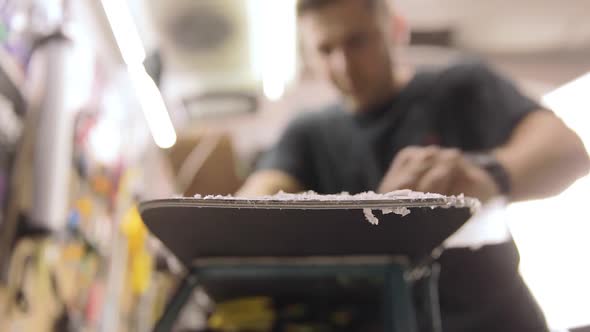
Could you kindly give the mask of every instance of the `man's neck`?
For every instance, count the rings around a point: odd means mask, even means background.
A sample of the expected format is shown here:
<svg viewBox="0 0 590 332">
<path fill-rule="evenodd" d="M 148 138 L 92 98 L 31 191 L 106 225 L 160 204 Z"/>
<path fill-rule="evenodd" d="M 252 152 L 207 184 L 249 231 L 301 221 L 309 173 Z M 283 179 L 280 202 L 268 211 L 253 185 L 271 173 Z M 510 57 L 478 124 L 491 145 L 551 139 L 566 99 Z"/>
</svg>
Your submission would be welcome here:
<svg viewBox="0 0 590 332">
<path fill-rule="evenodd" d="M 388 94 L 368 105 L 361 107 L 353 105 L 351 102 L 346 102 L 346 107 L 350 112 L 358 114 L 362 114 L 371 113 L 372 111 L 382 109 L 384 105 L 386 105 L 392 101 L 410 82 L 414 78 L 415 74 L 414 68 L 403 67 L 405 68 L 397 68 L 393 73 L 393 82 L 391 91 Z"/>
<path fill-rule="evenodd" d="M 398 67 L 393 74 L 394 82 L 394 89 L 393 93 L 396 94 L 405 88 L 415 76 L 415 69 L 412 67 Z"/>
</svg>

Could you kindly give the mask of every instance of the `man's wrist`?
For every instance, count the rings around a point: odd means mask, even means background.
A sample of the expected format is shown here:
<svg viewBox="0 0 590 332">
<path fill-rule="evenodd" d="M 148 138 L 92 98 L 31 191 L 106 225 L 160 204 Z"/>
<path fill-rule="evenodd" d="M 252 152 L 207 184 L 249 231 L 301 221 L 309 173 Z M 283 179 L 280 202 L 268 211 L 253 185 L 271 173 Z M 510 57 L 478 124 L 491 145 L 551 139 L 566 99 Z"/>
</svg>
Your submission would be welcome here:
<svg viewBox="0 0 590 332">
<path fill-rule="evenodd" d="M 511 193 L 512 187 L 512 183 L 509 172 L 506 169 L 498 160 L 493 154 L 489 153 L 469 153 L 465 155 L 469 161 L 481 168 L 485 170 L 490 176 L 496 184 L 499 190 L 501 195 L 507 196 Z"/>
</svg>

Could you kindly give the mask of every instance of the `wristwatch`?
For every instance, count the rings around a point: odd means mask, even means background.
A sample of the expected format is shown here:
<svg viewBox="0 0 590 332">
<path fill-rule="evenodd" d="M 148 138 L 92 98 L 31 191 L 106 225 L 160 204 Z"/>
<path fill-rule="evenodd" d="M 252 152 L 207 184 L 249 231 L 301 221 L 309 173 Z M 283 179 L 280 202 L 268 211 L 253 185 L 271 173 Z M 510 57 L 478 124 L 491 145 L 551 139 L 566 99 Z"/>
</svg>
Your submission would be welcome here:
<svg viewBox="0 0 590 332">
<path fill-rule="evenodd" d="M 508 172 L 504 167 L 496 158 L 493 154 L 489 153 L 467 153 L 466 155 L 467 159 L 474 163 L 476 165 L 487 171 L 497 185 L 499 189 L 501 194 L 507 196 L 511 191 L 511 181 L 510 176 Z"/>
</svg>

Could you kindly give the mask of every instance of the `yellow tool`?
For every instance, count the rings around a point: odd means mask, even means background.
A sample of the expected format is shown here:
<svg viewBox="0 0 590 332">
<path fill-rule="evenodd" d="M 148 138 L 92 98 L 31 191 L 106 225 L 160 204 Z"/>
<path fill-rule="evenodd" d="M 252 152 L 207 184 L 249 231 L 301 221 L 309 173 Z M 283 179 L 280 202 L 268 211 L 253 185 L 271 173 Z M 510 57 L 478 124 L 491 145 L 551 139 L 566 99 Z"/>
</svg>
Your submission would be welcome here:
<svg viewBox="0 0 590 332">
<path fill-rule="evenodd" d="M 272 309 L 272 302 L 270 298 L 264 297 L 251 297 L 223 302 L 216 305 L 215 313 L 209 318 L 209 327 L 215 329 L 232 332 L 237 331 L 271 331 L 275 318 L 275 313 Z"/>
<path fill-rule="evenodd" d="M 148 236 L 148 232 L 135 205 L 134 206 L 128 210 L 123 219 L 121 225 L 121 230 L 127 239 L 130 264 L 130 280 L 132 289 L 135 294 L 142 294 L 148 289 L 150 280 L 153 263 L 152 257 L 147 251 L 145 244 Z"/>
</svg>

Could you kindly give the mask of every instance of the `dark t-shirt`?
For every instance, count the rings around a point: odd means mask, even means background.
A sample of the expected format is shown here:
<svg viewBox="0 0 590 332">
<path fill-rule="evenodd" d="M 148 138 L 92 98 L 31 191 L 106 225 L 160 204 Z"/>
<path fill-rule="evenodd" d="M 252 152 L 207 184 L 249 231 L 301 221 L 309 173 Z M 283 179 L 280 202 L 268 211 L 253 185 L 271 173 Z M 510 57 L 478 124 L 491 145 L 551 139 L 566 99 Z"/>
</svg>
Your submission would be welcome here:
<svg viewBox="0 0 590 332">
<path fill-rule="evenodd" d="M 368 112 L 357 114 L 345 111 L 341 105 L 334 105 L 320 112 L 305 113 L 293 120 L 278 142 L 263 158 L 258 165 L 258 169 L 277 169 L 292 175 L 308 189 L 325 194 L 345 192 L 357 193 L 376 189 L 396 154 L 405 147 L 431 145 L 457 148 L 469 152 L 490 150 L 506 142 L 514 128 L 525 115 L 540 108 L 538 104 L 520 93 L 512 84 L 478 62 L 466 62 L 443 69 L 420 71 L 402 90 L 386 103 Z M 485 247 L 477 251 L 462 249 L 447 250 L 441 257 L 440 299 L 444 331 L 546 331 L 544 319 L 518 273 L 519 258 L 515 244 L 511 241 L 505 244 Z"/>
</svg>

